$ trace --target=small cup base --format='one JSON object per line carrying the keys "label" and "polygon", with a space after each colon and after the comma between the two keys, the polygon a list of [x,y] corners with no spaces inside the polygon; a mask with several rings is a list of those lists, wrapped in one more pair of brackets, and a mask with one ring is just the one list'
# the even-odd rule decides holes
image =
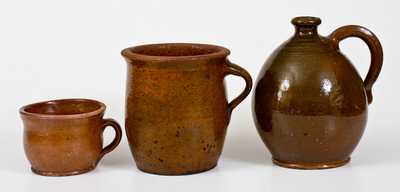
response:
{"label": "small cup base", "polygon": [[344,165],[350,162],[350,157],[342,161],[331,162],[317,163],[291,163],[275,159],[272,159],[274,164],[275,164],[282,167],[296,169],[304,169],[308,170],[317,169],[327,169],[339,167]]}
{"label": "small cup base", "polygon": [[31,166],[31,171],[36,174],[43,176],[52,176],[56,177],[61,176],[68,176],[77,175],[81,174],[86,173],[94,169],[96,167],[91,167],[83,170],[79,170],[70,172],[57,172],[45,171],[41,171],[36,169],[32,167]]}

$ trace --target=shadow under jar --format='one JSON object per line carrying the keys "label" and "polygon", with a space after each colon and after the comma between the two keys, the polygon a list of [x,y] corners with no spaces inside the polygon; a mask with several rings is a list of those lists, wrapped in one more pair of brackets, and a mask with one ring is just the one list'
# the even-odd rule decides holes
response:
{"label": "shadow under jar", "polygon": [[[74,175],[84,173],[94,169],[102,157],[113,150],[120,143],[122,132],[120,126],[114,119],[103,119],[106,106],[102,103],[97,101],[85,99],[64,99],[62,100],[54,100],[32,104],[25,106],[20,109],[20,114],[24,124],[24,147],[26,155],[31,164],[31,168],[34,173],[46,176],[63,176]],[[103,141],[102,133],[107,126],[113,127],[115,131],[115,138],[109,145],[102,149]]]}
{"label": "shadow under jar", "polygon": [[[195,173],[208,170],[216,166],[222,150],[227,128],[232,110],[250,93],[252,81],[248,72],[228,60],[229,50],[218,46],[202,44],[171,43],[169,44],[158,44],[144,45],[125,49],[121,52],[128,64],[126,99],[126,131],[131,150],[137,166],[140,170],[151,173],[167,175],[178,175]],[[226,92],[224,84],[224,77],[230,74],[244,77],[246,84],[245,90],[228,104],[226,97]]]}

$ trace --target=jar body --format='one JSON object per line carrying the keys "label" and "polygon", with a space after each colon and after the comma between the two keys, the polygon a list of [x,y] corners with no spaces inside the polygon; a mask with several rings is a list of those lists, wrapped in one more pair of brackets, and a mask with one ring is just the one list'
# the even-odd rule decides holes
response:
{"label": "jar body", "polygon": [[350,155],[358,143],[363,133],[366,124],[368,104],[362,79],[348,59],[332,46],[329,39],[316,35],[309,37],[303,37],[295,35],[276,50],[265,63],[256,85],[253,101],[254,120],[259,134],[272,154],[275,163],[284,166],[294,168],[326,168],[340,166],[349,161]]}
{"label": "jar body", "polygon": [[128,68],[126,102],[126,132],[132,153],[138,168],[146,172],[170,175],[189,174],[204,171],[215,167],[222,150],[230,115],[227,109],[228,105],[224,85],[224,75],[225,58],[214,58],[189,61],[175,61],[145,62],[134,60],[128,61]]}

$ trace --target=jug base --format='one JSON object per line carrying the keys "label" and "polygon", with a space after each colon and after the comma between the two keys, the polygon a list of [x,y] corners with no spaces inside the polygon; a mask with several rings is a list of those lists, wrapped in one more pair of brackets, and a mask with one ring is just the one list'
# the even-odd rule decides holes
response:
{"label": "jug base", "polygon": [[350,157],[342,161],[329,162],[319,163],[292,163],[279,160],[273,158],[273,163],[279,166],[287,168],[298,169],[305,169],[309,170],[316,169],[326,169],[339,167],[344,165],[350,162]]}
{"label": "jug base", "polygon": [[151,174],[157,175],[174,176],[185,175],[189,175],[196,174],[208,171],[216,167],[218,165],[216,164],[214,165],[213,165],[204,169],[195,170],[185,171],[180,171],[182,172],[176,171],[160,171],[152,170],[142,169],[141,167],[137,167],[140,171]]}
{"label": "jug base", "polygon": [[95,167],[96,166],[85,169],[76,171],[66,172],[60,172],[44,171],[38,170],[32,167],[31,166],[31,171],[36,174],[44,176],[56,176],[54,177],[61,176],[68,176],[77,175],[81,174],[86,173],[94,169]]}

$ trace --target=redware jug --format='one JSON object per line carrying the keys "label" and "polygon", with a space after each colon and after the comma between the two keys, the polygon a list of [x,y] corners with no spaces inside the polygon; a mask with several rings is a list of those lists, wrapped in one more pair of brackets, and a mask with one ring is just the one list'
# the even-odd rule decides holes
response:
{"label": "redware jug", "polygon": [[[350,161],[350,155],[360,140],[367,122],[367,109],[372,100],[372,94],[371,89],[381,70],[383,59],[382,47],[376,36],[366,28],[354,25],[344,26],[339,28],[326,37],[319,35],[316,28],[322,21],[317,17],[296,17],[291,21],[295,28],[295,33],[291,38],[276,49],[265,63],[259,75],[255,90],[253,101],[254,120],[259,134],[272,155],[274,163],[283,167],[306,169],[318,169],[338,167]],[[349,37],[359,37],[367,44],[371,54],[371,63],[367,76],[363,81],[351,62],[342,54],[339,48],[339,42]]]}

